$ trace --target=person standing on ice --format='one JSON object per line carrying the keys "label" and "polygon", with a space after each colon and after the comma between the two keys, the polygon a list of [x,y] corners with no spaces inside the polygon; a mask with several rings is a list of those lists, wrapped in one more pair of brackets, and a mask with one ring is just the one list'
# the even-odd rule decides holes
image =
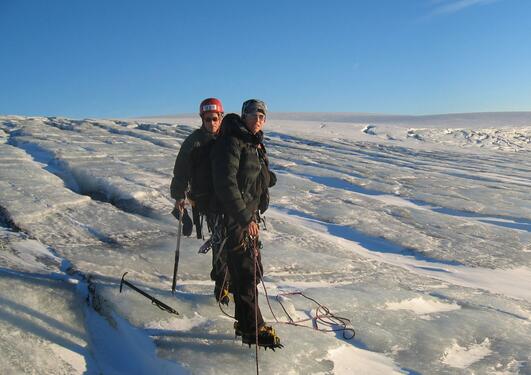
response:
{"label": "person standing on ice", "polygon": [[[205,215],[210,229],[214,226],[213,222],[216,215],[208,208],[198,209],[194,195],[193,181],[196,176],[201,176],[201,171],[196,170],[201,168],[201,158],[206,158],[201,155],[202,149],[208,147],[209,143],[213,142],[219,134],[224,113],[223,106],[220,100],[216,98],[207,98],[200,103],[199,112],[202,122],[202,126],[190,134],[183,142],[176,159],[173,172],[173,176],[170,187],[171,196],[175,201],[175,207],[180,213],[184,210],[186,198],[191,202],[195,224],[199,226],[200,215]],[[212,264],[211,279],[215,281],[214,295],[217,301],[225,304],[229,302],[227,265],[224,256],[218,255],[219,247],[212,246],[213,260]],[[204,174],[209,174],[209,168],[205,168]],[[206,162],[211,163],[207,154]]]}
{"label": "person standing on ice", "polygon": [[225,248],[227,253],[227,263],[231,279],[231,287],[235,302],[235,327],[236,335],[241,335],[243,343],[251,345],[256,343],[260,346],[272,348],[282,347],[280,340],[271,326],[266,326],[258,305],[258,294],[257,287],[262,269],[258,243],[260,216],[267,208],[269,203],[269,188],[276,184],[276,176],[270,169],[263,141],[264,136],[262,130],[266,122],[267,106],[262,100],[251,99],[243,103],[241,117],[236,114],[228,114],[222,121],[222,133],[214,145],[211,156],[214,191],[221,206],[226,236]]}

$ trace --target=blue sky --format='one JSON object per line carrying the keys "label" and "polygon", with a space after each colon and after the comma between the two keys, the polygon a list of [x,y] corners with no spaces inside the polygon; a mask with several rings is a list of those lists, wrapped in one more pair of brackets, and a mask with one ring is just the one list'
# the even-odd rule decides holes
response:
{"label": "blue sky", "polygon": [[232,1],[40,0],[0,0],[0,114],[41,115],[60,115],[72,117],[125,117],[197,112],[199,101],[208,96],[220,97],[227,111],[238,111],[243,100],[254,97],[265,99],[271,111],[362,112],[409,114],[531,110],[531,0],[417,0],[325,1],[305,0]]}

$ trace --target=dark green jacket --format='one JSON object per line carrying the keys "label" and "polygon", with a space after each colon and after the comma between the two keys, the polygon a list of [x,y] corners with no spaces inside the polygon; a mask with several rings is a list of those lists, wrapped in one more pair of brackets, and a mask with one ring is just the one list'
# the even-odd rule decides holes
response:
{"label": "dark green jacket", "polygon": [[193,132],[186,138],[182,144],[176,159],[173,172],[173,176],[170,187],[171,197],[176,200],[183,199],[185,198],[185,194],[189,186],[191,175],[191,154],[193,150],[205,144],[215,138],[214,134],[210,133],[202,127]]}
{"label": "dark green jacket", "polygon": [[264,133],[251,134],[247,129],[242,119],[237,114],[227,114],[221,124],[222,134],[215,143],[211,156],[214,189],[216,197],[221,204],[223,212],[231,217],[243,227],[250,223],[258,209],[262,212],[266,210],[269,200],[268,188],[273,186],[276,182],[276,177],[269,167],[265,148],[262,142]]}

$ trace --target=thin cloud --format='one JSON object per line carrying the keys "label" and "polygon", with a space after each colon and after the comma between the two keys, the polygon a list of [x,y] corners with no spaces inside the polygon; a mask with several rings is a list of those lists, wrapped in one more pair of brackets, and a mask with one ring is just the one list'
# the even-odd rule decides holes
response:
{"label": "thin cloud", "polygon": [[432,2],[434,7],[431,16],[439,15],[455,13],[470,7],[475,6],[483,5],[495,2],[500,0],[436,0]]}

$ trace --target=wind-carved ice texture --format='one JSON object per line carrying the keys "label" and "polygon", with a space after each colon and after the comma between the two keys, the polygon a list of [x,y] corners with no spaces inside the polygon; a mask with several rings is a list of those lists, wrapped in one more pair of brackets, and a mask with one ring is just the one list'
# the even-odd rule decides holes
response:
{"label": "wind-carved ice texture", "polygon": [[[288,318],[276,300],[277,295],[293,319],[304,319],[315,314],[316,306],[304,298],[283,294],[299,290],[328,307],[335,314],[350,319],[358,335],[350,342],[335,334],[272,322],[285,347],[282,352],[260,351],[259,364],[263,373],[348,374],[459,374],[463,373],[530,374],[531,320],[531,115],[509,114],[409,117],[336,114],[271,114],[265,129],[269,158],[279,181],[272,191],[266,231],[261,232],[265,281],[273,311],[281,322]],[[170,294],[177,226],[170,214],[173,203],[168,193],[174,161],[183,140],[199,125],[197,118],[120,120],[73,120],[62,118],[0,116],[0,357],[0,368],[9,373],[250,373],[254,372],[254,352],[234,338],[233,321],[218,310],[209,276],[211,257],[196,253],[203,241],[190,237],[182,240],[176,296]],[[127,279],[178,311],[180,316],[169,315],[127,287],[119,294],[120,277],[127,271]],[[274,321],[261,291],[260,302],[266,321]],[[233,314],[232,302],[226,312]]]}

